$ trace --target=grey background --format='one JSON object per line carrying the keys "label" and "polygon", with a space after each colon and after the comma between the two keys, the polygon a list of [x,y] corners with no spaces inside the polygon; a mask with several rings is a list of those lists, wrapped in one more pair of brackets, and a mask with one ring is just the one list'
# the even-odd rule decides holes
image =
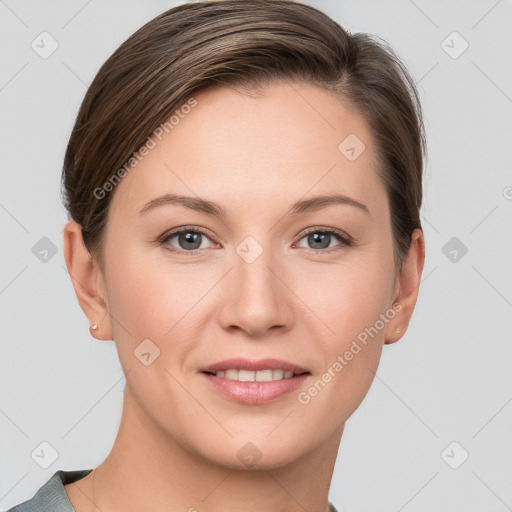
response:
{"label": "grey background", "polygon": [[[425,112],[429,150],[422,215],[427,247],[426,263],[416,311],[408,331],[400,342],[385,347],[376,379],[361,406],[347,422],[331,486],[330,498],[342,511],[476,511],[497,512],[512,510],[512,271],[512,182],[510,144],[512,137],[512,1],[459,1],[393,0],[388,2],[312,0],[306,2],[321,9],[347,28],[376,34],[389,41],[406,63],[418,83]],[[182,2],[129,0],[108,1],[60,0],[52,2],[0,0],[0,127],[2,182],[0,190],[0,217],[2,236],[0,291],[1,324],[0,389],[0,505],[2,511],[28,498],[58,469],[88,469],[100,463],[109,452],[119,425],[124,378],[113,342],[100,342],[89,336],[87,319],[78,305],[62,254],[62,228],[67,219],[60,201],[60,175],[65,147],[83,94],[102,63],[133,31],[161,12]],[[60,46],[45,60],[30,47],[43,30],[49,32]],[[30,456],[45,441],[57,451],[59,457],[45,470]],[[56,248],[42,259],[41,247],[50,245],[45,236]],[[465,43],[451,32],[457,31],[470,46],[456,58]],[[460,463],[466,450],[470,456],[456,470],[451,467]]]}

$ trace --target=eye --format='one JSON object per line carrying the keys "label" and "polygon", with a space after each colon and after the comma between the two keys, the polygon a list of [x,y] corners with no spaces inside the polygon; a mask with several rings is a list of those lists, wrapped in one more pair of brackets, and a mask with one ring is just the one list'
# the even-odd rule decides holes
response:
{"label": "eye", "polygon": [[[353,242],[350,236],[347,235],[341,231],[333,228],[311,228],[302,237],[299,242],[305,239],[307,244],[311,244],[306,248],[322,252],[330,252],[324,249],[332,249],[337,250],[336,245],[340,248],[347,246],[351,246]],[[339,244],[330,245],[337,240]]]}
{"label": "eye", "polygon": [[[184,227],[184,228],[174,230],[163,235],[159,240],[160,245],[164,245],[167,250],[180,254],[194,255],[198,251],[209,247],[208,241],[209,239],[206,233],[200,229]],[[173,243],[171,242],[175,239],[177,240]]]}
{"label": "eye", "polygon": [[[207,249],[211,241],[206,232],[200,229],[192,227],[183,227],[166,233],[159,238],[159,244],[165,246],[166,249],[173,253],[193,256],[203,249]],[[353,241],[351,237],[343,232],[334,228],[310,228],[299,240],[299,246],[303,247],[300,242],[305,239],[307,244],[306,248],[320,252],[329,252],[353,245]]]}

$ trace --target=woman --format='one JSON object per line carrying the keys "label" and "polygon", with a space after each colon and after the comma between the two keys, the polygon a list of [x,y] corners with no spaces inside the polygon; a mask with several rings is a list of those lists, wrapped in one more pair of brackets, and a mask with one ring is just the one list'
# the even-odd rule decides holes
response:
{"label": "woman", "polygon": [[396,342],[405,333],[415,306],[424,262],[424,241],[419,215],[422,199],[422,174],[425,143],[420,103],[412,79],[391,48],[365,34],[351,34],[315,8],[287,0],[227,0],[186,4],[163,13],[133,34],[102,66],[86,94],[67,147],[62,177],[69,220],[64,229],[65,259],[80,306],[89,319],[93,337],[115,342],[126,379],[121,425],[111,453],[95,470],[57,471],[33,498],[10,510],[18,512],[31,510],[86,511],[172,510],[245,511],[336,511],[327,497],[344,425],[368,392],[378,366],[383,345]]}

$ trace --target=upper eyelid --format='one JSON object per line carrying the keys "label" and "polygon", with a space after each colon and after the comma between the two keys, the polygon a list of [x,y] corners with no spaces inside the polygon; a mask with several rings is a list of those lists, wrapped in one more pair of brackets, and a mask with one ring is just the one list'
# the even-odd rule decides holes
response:
{"label": "upper eyelid", "polygon": [[345,231],[338,228],[334,228],[325,226],[321,227],[318,227],[306,228],[306,231],[303,232],[302,237],[305,236],[310,233],[315,232],[328,232],[335,235],[341,236],[349,240],[353,240],[353,238],[347,233]]}
{"label": "upper eyelid", "polygon": [[167,231],[162,235],[159,238],[160,241],[167,239],[183,232],[197,232],[209,236],[207,237],[212,237],[209,230],[205,228],[197,226],[198,227],[192,226],[185,226],[172,229]]}

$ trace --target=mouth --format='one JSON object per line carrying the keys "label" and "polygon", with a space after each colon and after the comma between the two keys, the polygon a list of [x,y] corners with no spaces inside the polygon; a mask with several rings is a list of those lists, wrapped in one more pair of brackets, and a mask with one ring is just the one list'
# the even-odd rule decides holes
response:
{"label": "mouth", "polygon": [[298,388],[311,374],[307,369],[286,361],[275,359],[252,360],[237,358],[223,361],[201,369],[199,373],[204,375],[212,388],[223,395],[238,402],[248,404],[258,404],[267,403],[285,395]]}
{"label": "mouth", "polygon": [[244,358],[231,358],[213,364],[203,368],[199,371],[215,376],[243,382],[266,382],[284,379],[292,378],[297,375],[301,375],[309,372],[306,368],[290,362],[278,359],[272,358],[261,359],[257,360]]}
{"label": "mouth", "polygon": [[210,372],[201,372],[208,375],[225,378],[231,380],[242,382],[270,382],[293,378],[299,375],[309,374],[309,372],[295,372],[290,370],[276,369],[267,369],[254,371],[250,370],[233,368],[224,371]]}

